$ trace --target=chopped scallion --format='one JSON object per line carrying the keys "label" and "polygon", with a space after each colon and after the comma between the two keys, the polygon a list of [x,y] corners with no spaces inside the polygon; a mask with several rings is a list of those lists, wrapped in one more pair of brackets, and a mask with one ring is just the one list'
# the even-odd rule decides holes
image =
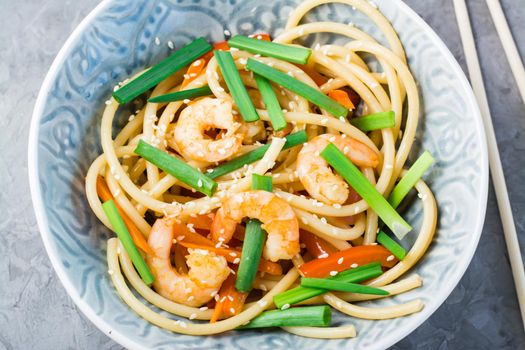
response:
{"label": "chopped scallion", "polygon": [[245,238],[242,248],[241,258],[235,284],[236,289],[241,292],[249,292],[252,288],[253,282],[256,276],[265,238],[266,238],[266,233],[262,230],[260,221],[255,219],[251,219],[246,223]]}
{"label": "chopped scallion", "polygon": [[159,168],[163,170],[194,189],[208,196],[212,196],[217,187],[217,183],[196,169],[192,167],[183,161],[176,158],[159,149],[152,146],[142,140],[140,140],[134,152]]}
{"label": "chopped scallion", "polygon": [[294,78],[289,75],[249,57],[246,68],[263,77],[303,97],[336,117],[346,117],[348,113],[348,109],[316,89]]}
{"label": "chopped scallion", "polygon": [[395,126],[395,113],[392,111],[388,111],[386,112],[382,112],[366,115],[351,119],[350,123],[362,131],[366,132],[370,131],[383,129],[387,128],[391,128]]}
{"label": "chopped scallion", "polygon": [[[347,270],[340,273],[328,279],[332,280],[350,283],[358,283],[378,276],[382,274],[382,271],[380,263],[372,263]],[[280,308],[287,304],[292,305],[297,303],[328,292],[326,290],[299,286],[278,294],[274,296],[273,300],[276,306]]]}
{"label": "chopped scallion", "polygon": [[297,307],[280,310],[273,310],[264,312],[252,320],[246,325],[236,328],[239,329],[265,328],[269,327],[300,326],[325,327],[331,324],[331,312],[329,307],[325,305],[321,306],[315,306]]}
{"label": "chopped scallion", "polygon": [[124,222],[117,209],[114,202],[110,199],[102,204],[102,207],[113,229],[123,246],[142,279],[147,285],[152,285],[154,278],[150,270],[137,249]]}
{"label": "chopped scallion", "polygon": [[285,128],[287,124],[285,119],[284,114],[281,108],[278,100],[272,87],[270,82],[265,78],[256,74],[255,75],[255,80],[262,97],[264,103],[266,107],[273,129],[277,131],[281,130]]}
{"label": "chopped scallion", "polygon": [[211,95],[212,93],[211,89],[207,85],[198,88],[183,90],[158,96],[148,99],[148,102],[158,103],[178,101]]}
{"label": "chopped scallion", "polygon": [[198,38],[174,53],[149,69],[117,90],[113,92],[113,97],[121,104],[126,103],[153,87],[169,76],[192,62],[213,48],[204,38]]}
{"label": "chopped scallion", "polygon": [[334,145],[331,142],[320,154],[348,183],[368,204],[399,239],[402,239],[412,228],[388,202],[375,188],[366,178],[356,166]]}
{"label": "chopped scallion", "polygon": [[[252,288],[253,282],[255,279],[261,257],[264,242],[267,234],[262,230],[260,221],[255,219],[250,219],[247,223],[245,233],[245,237],[242,248],[241,258],[235,284],[235,288],[241,292],[249,292]],[[256,174],[252,174],[252,190],[264,190],[269,192],[273,191],[272,178],[268,176],[264,176]]]}
{"label": "chopped scallion", "polygon": [[376,238],[377,242],[379,243],[392,253],[394,256],[400,260],[403,260],[406,254],[406,250],[394,240],[384,232],[380,231]]}
{"label": "chopped scallion", "polygon": [[253,122],[259,120],[259,116],[252,102],[242,81],[230,51],[214,51],[214,54],[224,79],[241,115],[246,122]]}
{"label": "chopped scallion", "polygon": [[306,287],[314,288],[323,289],[327,291],[338,291],[356,293],[362,294],[381,295],[389,295],[389,292],[385,291],[385,290],[368,286],[352,283],[337,281],[321,278],[301,278],[301,286]]}
{"label": "chopped scallion", "polygon": [[228,41],[228,46],[247,51],[252,53],[275,58],[299,64],[306,64],[311,54],[311,49],[306,48],[260,40],[239,35],[236,35]]}
{"label": "chopped scallion", "polygon": [[274,191],[273,190],[273,185],[272,180],[273,180],[271,176],[265,176],[257,174],[252,174],[252,189],[255,190],[262,190],[270,192]]}
{"label": "chopped scallion", "polygon": [[393,189],[387,201],[395,208],[400,204],[403,199],[408,193],[415,185],[434,161],[434,159],[431,154],[426,150],[414,163]]}

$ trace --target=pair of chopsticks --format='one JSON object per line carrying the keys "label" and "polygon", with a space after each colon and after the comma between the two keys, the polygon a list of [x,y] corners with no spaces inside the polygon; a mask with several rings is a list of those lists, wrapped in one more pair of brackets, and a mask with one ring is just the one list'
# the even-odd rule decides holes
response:
{"label": "pair of chopsticks", "polygon": [[[454,0],[454,5],[461,38],[463,43],[466,61],[472,86],[479,105],[487,138],[490,170],[494,186],[512,271],[523,323],[525,326],[525,273],[514,221],[495,135],[477,53],[465,0]],[[525,104],[525,71],[500,4],[498,0],[486,0],[505,52]]]}

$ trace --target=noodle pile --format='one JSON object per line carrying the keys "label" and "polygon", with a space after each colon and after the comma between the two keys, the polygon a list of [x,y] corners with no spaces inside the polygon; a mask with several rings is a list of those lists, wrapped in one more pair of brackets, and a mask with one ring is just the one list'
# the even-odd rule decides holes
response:
{"label": "noodle pile", "polygon": [[[345,120],[316,109],[305,99],[285,89],[278,96],[286,121],[293,132],[305,130],[309,139],[324,133],[342,134],[359,141],[380,154],[380,164],[376,169],[362,168],[363,174],[386,198],[404,172],[404,166],[414,141],[420,110],[417,87],[407,65],[404,50],[397,35],[389,22],[372,4],[363,0],[306,0],[291,13],[285,29],[273,42],[287,44],[314,33],[332,33],[348,37],[348,43],[343,46],[327,44],[313,47],[308,67],[331,79],[319,87],[298,65],[268,57],[256,57],[261,61],[325,93],[335,89],[350,88],[362,99],[362,107],[366,113],[394,111],[395,127],[365,134]],[[99,175],[104,178],[116,202],[147,239],[152,228],[146,217],[175,217],[183,223],[191,217],[213,213],[220,207],[222,199],[234,193],[250,190],[252,174],[272,176],[275,194],[293,207],[301,229],[320,237],[340,251],[354,246],[375,244],[379,225],[378,216],[363,199],[351,204],[325,205],[300,193],[303,189],[297,175],[296,162],[301,146],[282,151],[284,140],[277,134],[260,141],[271,145],[262,160],[217,179],[218,189],[212,197],[193,195],[183,183],[133,153],[141,138],[181,158],[169,144],[168,135],[177,122],[177,116],[187,106],[182,100],[165,104],[146,103],[112,139],[112,125],[119,103],[112,98],[106,104],[101,123],[101,141],[103,152],[91,165],[86,178],[86,194],[92,210],[104,225],[111,228],[97,193],[96,184]],[[297,285],[299,276],[298,266],[312,257],[298,255],[293,260],[294,266],[278,278],[258,276],[255,286],[262,296],[256,301],[248,302],[238,315],[213,323],[203,323],[167,318],[142,303],[131,291],[130,286],[150,303],[174,315],[194,320],[210,320],[213,310],[206,307],[197,308],[176,303],[160,295],[142,281],[125,250],[116,238],[111,238],[107,246],[108,269],[118,294],[136,313],[153,324],[174,332],[192,335],[210,335],[228,331],[245,324],[265,310],[274,308],[272,297]],[[405,258],[380,276],[368,282],[370,286],[382,287],[393,296],[421,286],[423,280],[417,275],[400,278],[422,257],[431,242],[436,227],[437,211],[434,196],[425,183],[420,179],[415,187],[423,204],[423,221],[417,239]],[[424,306],[420,300],[387,307],[364,307],[353,303],[378,298],[372,295],[335,292],[308,299],[302,304],[327,304],[339,311],[352,317],[377,320],[399,317],[420,311]],[[330,3],[348,4],[365,14],[376,24],[387,40],[388,47],[380,45],[375,39],[353,26],[331,22],[299,23],[308,11],[320,5]],[[232,100],[221,78],[217,61],[212,57],[204,73],[192,80],[184,89],[196,88],[207,84],[217,99]],[[312,338],[343,338],[356,336],[356,331],[351,324],[338,327],[282,327],[287,332]],[[253,77],[245,70],[246,60],[255,55],[239,50],[230,50],[247,89],[257,89]],[[158,84],[151,93],[152,97],[180,90],[184,72],[180,71]],[[383,72],[372,72],[359,54],[364,53],[375,56]],[[340,219],[351,216],[355,219],[353,225],[341,225]],[[265,122],[270,121],[267,112],[259,107],[258,113]],[[242,145],[239,155],[254,149],[253,145]],[[190,162],[193,167],[202,168],[202,164]]]}

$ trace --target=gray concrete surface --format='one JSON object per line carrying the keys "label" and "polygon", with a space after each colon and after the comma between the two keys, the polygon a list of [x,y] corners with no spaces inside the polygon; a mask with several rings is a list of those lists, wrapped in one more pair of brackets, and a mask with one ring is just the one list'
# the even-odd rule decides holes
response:
{"label": "gray concrete surface", "polygon": [[[0,0],[0,270],[0,349],[118,349],[122,348],[96,329],[77,309],[59,282],[49,262],[39,235],[31,204],[27,174],[26,144],[31,113],[40,85],[55,55],[74,28],[99,1],[95,0],[70,1]],[[525,335],[519,312],[494,194],[491,187],[485,226],[479,247],[466,275],[442,307],[416,331],[392,348],[400,349],[525,349]],[[467,0],[473,23],[500,149],[522,248],[525,253],[525,137],[525,106],[521,100],[484,0]],[[406,0],[434,29],[445,42],[462,66],[466,67],[451,0]],[[525,57],[525,0],[501,0],[522,56]]]}

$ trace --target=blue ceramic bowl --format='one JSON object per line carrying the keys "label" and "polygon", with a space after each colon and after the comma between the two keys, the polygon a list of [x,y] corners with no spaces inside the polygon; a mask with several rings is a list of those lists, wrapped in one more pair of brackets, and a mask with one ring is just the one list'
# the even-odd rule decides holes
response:
{"label": "blue ceramic bowl", "polygon": [[[71,35],[53,63],[39,94],[32,121],[29,145],[29,169],[33,201],[43,241],[55,270],[70,295],[85,315],[106,334],[128,348],[185,349],[331,349],[352,348],[383,349],[400,340],[428,318],[447,297],[464,273],[476,248],[484,219],[488,178],[487,155],[480,115],[469,85],[456,61],[436,34],[411,10],[399,0],[380,1],[378,5],[397,30],[406,50],[411,68],[419,85],[423,104],[419,131],[412,159],[424,149],[429,149],[438,161],[426,178],[436,196],[439,208],[439,222],[436,237],[428,253],[412,271],[423,277],[424,285],[416,290],[385,300],[375,301],[370,305],[389,305],[419,298],[426,304],[422,312],[407,317],[382,321],[369,321],[353,319],[340,314],[333,315],[336,323],[354,323],[359,333],[356,339],[326,341],[301,338],[278,330],[231,332],[217,336],[197,337],[174,334],[153,326],[139,317],[124,304],[114,290],[107,272],[105,249],[109,233],[91,213],[84,195],[84,177],[90,163],[102,151],[99,142],[99,125],[102,109],[115,83],[169,55],[168,41],[172,41],[176,48],[201,35],[213,41],[223,41],[225,28],[232,33],[279,32],[298,0],[257,1],[253,0],[108,0],[102,2]],[[347,5],[323,6],[308,16],[307,20],[323,19],[347,23],[351,21],[381,41],[383,39],[371,22]],[[417,228],[420,222],[421,205],[416,201],[404,215]],[[309,39],[325,43],[330,38],[324,34]],[[157,36],[161,45],[154,43]]]}

